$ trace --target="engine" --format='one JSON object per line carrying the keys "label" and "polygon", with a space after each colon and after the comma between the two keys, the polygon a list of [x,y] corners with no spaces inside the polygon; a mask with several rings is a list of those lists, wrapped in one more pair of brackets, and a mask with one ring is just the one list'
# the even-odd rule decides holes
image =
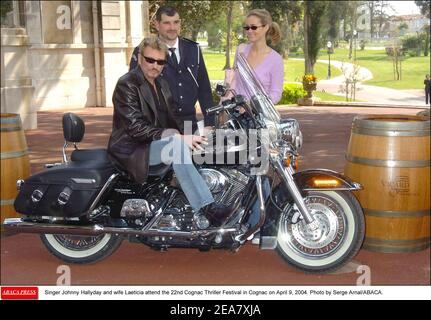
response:
{"label": "engine", "polygon": [[[198,170],[211,191],[216,202],[226,205],[230,205],[236,201],[236,199],[241,198],[249,180],[248,176],[235,169],[222,169],[202,168]],[[157,229],[168,231],[178,231],[189,232],[195,230],[205,229],[210,226],[208,220],[198,212],[194,212],[187,200],[184,194],[180,192],[175,197],[157,224]]]}
{"label": "engine", "polygon": [[162,230],[169,231],[178,231],[189,232],[194,229],[194,212],[183,193],[178,193],[172,201],[168,208],[166,208],[163,215],[157,224],[157,228]]}
{"label": "engine", "polygon": [[249,181],[249,177],[246,175],[235,169],[229,169],[225,168],[221,169],[201,168],[199,171],[202,176],[206,182],[216,202],[220,203],[228,206],[235,202],[237,198],[241,197]]}
{"label": "engine", "polygon": [[[165,205],[174,189],[163,183],[155,185],[148,185],[143,187],[143,189],[138,189],[130,184],[119,185],[114,190],[115,194],[114,201],[108,204],[116,211],[119,209],[119,217],[126,220],[129,225],[139,228],[148,224],[153,218]],[[122,207],[114,209],[116,203],[122,203]]]}
{"label": "engine", "polygon": [[[158,212],[163,209],[163,214],[156,222],[155,227],[160,230],[189,232],[195,230],[200,230],[209,227],[209,223],[204,216],[199,213],[194,212],[184,194],[171,186],[163,185],[159,185],[147,190],[145,195],[138,198],[129,198],[124,201],[120,213],[120,217],[126,220],[131,225],[137,227],[143,227],[149,223]],[[211,191],[216,202],[226,205],[230,205],[243,196],[246,187],[249,181],[248,176],[235,169],[221,168],[223,169],[204,168],[200,168],[199,171]],[[170,202],[168,206],[164,207],[164,202],[170,198]]]}

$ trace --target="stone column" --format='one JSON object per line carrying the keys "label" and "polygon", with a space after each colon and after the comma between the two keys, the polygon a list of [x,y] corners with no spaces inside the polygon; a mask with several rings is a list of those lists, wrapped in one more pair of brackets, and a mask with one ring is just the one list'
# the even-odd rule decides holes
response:
{"label": "stone column", "polygon": [[112,106],[112,95],[116,84],[119,78],[128,71],[127,50],[129,46],[127,43],[126,16],[126,3],[123,1],[101,1],[101,12],[100,12],[102,24],[101,27],[101,32],[102,36],[100,40],[101,54],[101,59],[102,63],[101,68],[101,76],[104,89],[102,100],[102,105],[107,106]]}
{"label": "stone column", "polygon": [[72,17],[73,39],[73,44],[93,44],[94,42],[92,28],[93,28],[92,7],[91,1],[87,1],[71,0],[72,12]]}
{"label": "stone column", "polygon": [[31,46],[31,44],[43,44],[42,35],[42,28],[41,9],[41,5],[39,1],[26,1],[25,5],[26,11],[25,17],[26,21],[26,27],[28,38],[28,42]]}
{"label": "stone column", "polygon": [[144,36],[149,36],[150,34],[150,23],[151,23],[149,15],[149,2],[147,1],[142,1],[142,12],[143,26],[143,30]]}
{"label": "stone column", "polygon": [[29,75],[29,70],[27,60],[27,45],[28,37],[24,28],[1,28],[1,35],[1,113],[16,113],[20,115],[24,129],[33,129],[37,127],[37,122],[36,111],[32,106],[34,88],[32,85],[32,81]]}
{"label": "stone column", "polygon": [[143,38],[149,35],[149,14],[148,9],[149,11],[148,1],[131,1],[129,9],[130,11],[130,26],[131,44],[133,48],[137,46],[141,42]]}
{"label": "stone column", "polygon": [[[41,17],[41,5],[39,1],[26,1],[24,5],[25,9],[25,21],[26,29],[20,28],[1,28],[1,112],[17,113],[20,114],[24,129],[33,129],[37,128],[37,118],[36,109],[34,105],[34,94],[35,90],[31,76],[30,55],[29,47],[33,44],[40,44],[43,42]],[[16,2],[14,8],[16,9]]]}
{"label": "stone column", "polygon": [[61,1],[27,1],[26,4],[28,9],[26,13],[27,21],[26,25],[29,35],[29,66],[32,82],[35,88],[33,103],[36,110],[66,109],[79,109],[95,105],[94,65],[91,2],[85,1],[73,1],[63,0]]}
{"label": "stone column", "polygon": [[134,47],[138,45],[144,37],[149,35],[149,12],[148,14],[149,5],[148,1],[101,1],[100,12],[102,24],[101,29],[102,38],[101,43],[102,79],[104,90],[104,95],[103,102],[105,106],[112,106],[112,94],[118,79],[129,70],[130,55]]}

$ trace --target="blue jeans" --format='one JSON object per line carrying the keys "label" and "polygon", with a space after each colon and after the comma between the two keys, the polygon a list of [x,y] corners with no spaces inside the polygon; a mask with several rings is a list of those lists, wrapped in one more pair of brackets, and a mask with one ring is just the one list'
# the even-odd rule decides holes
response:
{"label": "blue jeans", "polygon": [[[249,222],[251,227],[255,226],[258,222],[260,217],[260,203],[259,198],[257,198],[251,210],[252,212],[248,220],[248,224]],[[262,178],[262,186],[263,196],[265,203],[268,198],[269,198],[271,190],[271,188],[268,177],[264,176]]]}
{"label": "blue jeans", "polygon": [[153,141],[150,146],[150,154],[149,165],[157,165],[163,163],[167,165],[172,165],[178,181],[185,195],[193,209],[197,212],[203,207],[214,202],[214,199],[207,185],[193,163],[190,150],[183,140],[179,135],[175,135],[159,140]]}

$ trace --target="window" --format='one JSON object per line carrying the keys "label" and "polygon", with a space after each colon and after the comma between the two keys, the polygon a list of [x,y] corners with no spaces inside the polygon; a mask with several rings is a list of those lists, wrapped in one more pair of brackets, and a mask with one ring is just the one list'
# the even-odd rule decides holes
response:
{"label": "window", "polygon": [[1,27],[11,28],[16,27],[23,27],[25,21],[24,17],[25,9],[25,1],[0,1],[0,21]]}
{"label": "window", "polygon": [[1,1],[0,3],[1,23],[1,27],[8,27],[13,26],[13,2],[11,1]]}

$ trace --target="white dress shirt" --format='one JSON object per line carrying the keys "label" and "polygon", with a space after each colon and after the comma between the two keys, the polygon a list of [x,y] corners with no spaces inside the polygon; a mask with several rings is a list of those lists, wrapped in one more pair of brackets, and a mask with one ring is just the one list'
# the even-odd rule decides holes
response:
{"label": "white dress shirt", "polygon": [[[168,44],[168,48],[175,48],[175,54],[177,58],[178,63],[180,63],[180,59],[179,44],[179,40],[178,36],[175,43],[173,46],[169,46]],[[172,54],[171,51],[168,51],[170,56]]]}

